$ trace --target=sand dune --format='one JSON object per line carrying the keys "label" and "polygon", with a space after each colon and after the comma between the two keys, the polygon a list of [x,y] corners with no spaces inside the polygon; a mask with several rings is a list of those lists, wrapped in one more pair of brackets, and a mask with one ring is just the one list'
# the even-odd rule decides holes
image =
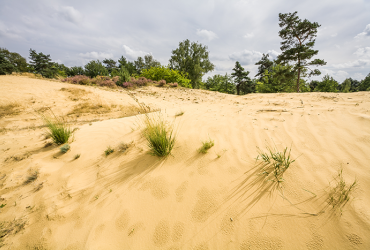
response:
{"label": "sand dune", "polygon": [[[171,156],[164,159],[148,154],[147,144],[142,135],[142,116],[136,102],[122,89],[112,90],[16,76],[0,76],[0,105],[16,104],[13,112],[0,116],[0,204],[7,204],[0,209],[3,236],[0,241],[4,249],[267,249],[370,249],[370,93],[301,93],[255,94],[237,96],[201,90],[147,87],[129,91],[140,101],[154,109],[176,128],[176,143]],[[284,181],[280,183],[266,180],[256,159],[259,150],[266,151],[266,145],[275,146],[281,152],[288,146],[295,161],[283,175]],[[65,116],[75,130],[70,150],[62,155],[58,146],[49,144],[50,139],[45,139],[45,129],[39,114],[46,112],[47,106],[56,114]],[[347,185],[357,180],[357,186],[348,203],[341,209],[333,208],[328,202],[329,195],[336,183],[335,178],[341,168]],[[215,145],[204,155],[196,150],[210,137]],[[121,143],[131,143],[125,152],[119,151]],[[104,151],[109,147],[116,150],[106,157]],[[29,178],[36,170],[38,174],[35,180]],[[181,116],[175,116],[180,111],[185,113]]]}

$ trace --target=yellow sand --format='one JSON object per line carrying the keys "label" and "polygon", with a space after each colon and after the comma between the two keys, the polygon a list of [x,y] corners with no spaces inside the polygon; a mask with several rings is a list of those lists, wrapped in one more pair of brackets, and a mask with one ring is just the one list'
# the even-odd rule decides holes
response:
{"label": "yellow sand", "polygon": [[[9,233],[0,240],[4,249],[242,249],[370,249],[370,92],[347,93],[255,94],[239,96],[201,90],[151,87],[145,87],[131,91],[137,99],[154,109],[160,109],[163,117],[176,128],[176,143],[171,156],[165,159],[150,155],[146,142],[142,135],[142,114],[138,114],[138,104],[122,89],[113,90],[17,76],[0,76],[0,105],[18,103],[18,112],[0,118],[0,204],[6,204],[0,211],[0,221],[26,223],[22,231]],[[258,147],[264,152],[267,144],[281,151],[288,146],[295,161],[283,175],[284,181],[280,184],[264,180],[260,166],[255,160],[258,155]],[[56,115],[64,115],[76,130],[70,143],[71,150],[62,155],[58,145],[48,146],[40,115],[45,111],[48,106]],[[341,210],[328,205],[329,192],[336,184],[334,178],[342,167],[347,186],[357,179],[357,187]],[[68,115],[76,105],[88,102],[111,108],[106,111]],[[206,154],[197,153],[204,140],[213,139],[215,145]],[[28,177],[37,170],[39,174],[35,181],[25,184]],[[119,151],[121,142],[132,143],[126,152]],[[104,152],[110,146],[116,151],[106,157]],[[81,93],[72,91],[76,88],[86,90]],[[185,113],[181,116],[175,116],[181,111]]]}

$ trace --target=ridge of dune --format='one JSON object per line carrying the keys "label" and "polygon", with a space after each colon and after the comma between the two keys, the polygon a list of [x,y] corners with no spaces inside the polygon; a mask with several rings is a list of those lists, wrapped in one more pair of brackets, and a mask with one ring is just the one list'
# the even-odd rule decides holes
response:
{"label": "ridge of dune", "polygon": [[[148,154],[148,147],[142,135],[142,117],[134,100],[123,90],[107,89],[12,76],[0,76],[0,104],[19,103],[18,112],[0,118],[0,204],[7,204],[0,209],[0,222],[16,221],[24,224],[23,229],[7,234],[0,242],[5,249],[310,249],[370,249],[370,233],[370,92],[344,93],[299,93],[253,94],[238,96],[202,90],[150,87],[139,88],[131,91],[139,100],[154,109],[159,109],[162,116],[175,127],[176,143],[171,155],[164,160]],[[280,150],[289,147],[295,161],[285,173],[280,189],[275,183],[264,180],[256,160],[258,149],[265,150],[266,145],[275,145]],[[43,113],[43,107],[49,107],[58,115],[64,114],[76,130],[68,152],[62,155],[58,146],[46,144],[51,140],[45,138],[41,120],[36,112]],[[342,168],[346,183],[357,181],[358,185],[351,198],[341,211],[331,209],[327,201],[328,194],[338,172]],[[199,154],[197,150],[208,137],[216,144],[205,154]],[[85,113],[74,108],[87,103],[99,104],[97,108]],[[25,181],[32,171],[38,171],[37,179],[27,185]],[[127,151],[119,151],[119,144],[131,143]],[[109,146],[116,151],[107,156],[103,153]],[[175,117],[180,110],[184,115]]]}

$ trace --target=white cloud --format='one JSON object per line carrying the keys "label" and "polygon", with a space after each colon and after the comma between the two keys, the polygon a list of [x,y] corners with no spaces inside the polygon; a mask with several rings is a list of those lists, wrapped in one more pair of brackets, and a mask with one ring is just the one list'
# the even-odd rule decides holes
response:
{"label": "white cloud", "polygon": [[322,74],[320,76],[321,78],[317,80],[321,80],[323,76],[327,75],[331,76],[337,81],[340,83],[344,81],[345,79],[349,77],[349,73],[345,71],[341,70],[337,71],[335,71],[327,69],[320,69],[320,70]]}
{"label": "white cloud", "polygon": [[86,59],[99,59],[112,58],[113,56],[113,54],[109,53],[99,52],[91,51],[93,52],[81,53],[80,52],[79,56]]}
{"label": "white cloud", "polygon": [[370,60],[364,59],[360,59],[346,63],[338,64],[333,64],[332,66],[335,68],[363,68],[369,66],[370,66]]}
{"label": "white cloud", "polygon": [[235,52],[229,55],[229,58],[233,61],[238,61],[243,65],[250,65],[255,63],[261,59],[262,57],[262,53],[257,51],[242,50],[244,51],[236,52]]}
{"label": "white cloud", "polygon": [[355,51],[357,52],[354,52],[354,54],[360,57],[365,58],[370,58],[370,47],[363,47],[365,48],[360,48]]}
{"label": "white cloud", "polygon": [[355,73],[352,78],[356,80],[359,80],[360,81],[364,79],[365,77],[365,75],[361,73]]}
{"label": "white cloud", "polygon": [[137,50],[139,51],[137,51],[132,49],[126,45],[123,45],[124,53],[127,58],[132,60],[136,60],[138,57],[142,57],[148,54],[149,54],[149,53],[142,51]]}
{"label": "white cloud", "polygon": [[203,29],[204,30],[197,29],[196,34],[201,37],[209,41],[213,40],[214,39],[219,37],[212,31],[210,31]]}
{"label": "white cloud", "polygon": [[355,36],[355,38],[360,38],[368,36],[370,36],[370,24],[369,24],[365,27],[364,31]]}
{"label": "white cloud", "polygon": [[244,38],[246,38],[246,39],[254,37],[254,33],[249,33],[245,35],[244,34]]}
{"label": "white cloud", "polygon": [[280,56],[280,52],[278,52],[274,50],[268,50],[267,53],[268,54],[274,59],[276,59],[279,54]]}
{"label": "white cloud", "polygon": [[61,17],[67,21],[76,24],[80,23],[82,20],[82,16],[80,12],[73,7],[71,6],[64,6],[62,7],[61,7],[57,10],[60,17]]}

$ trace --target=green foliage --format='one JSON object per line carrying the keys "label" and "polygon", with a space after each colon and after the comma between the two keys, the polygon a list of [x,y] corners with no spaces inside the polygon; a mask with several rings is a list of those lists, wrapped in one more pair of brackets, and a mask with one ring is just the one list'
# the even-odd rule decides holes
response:
{"label": "green foliage", "polygon": [[[295,160],[291,160],[291,149],[285,148],[283,152],[279,152],[276,147],[273,149],[268,146],[266,148],[268,152],[262,152],[258,147],[258,152],[259,154],[255,160],[262,160],[261,174],[264,175],[267,180],[275,182],[280,182],[284,181],[283,176],[284,173],[290,166]],[[269,178],[272,176],[276,177],[272,179]]]}
{"label": "green foliage", "polygon": [[210,148],[212,148],[214,145],[214,141],[210,139],[207,141],[202,142],[202,147],[198,149],[198,152],[204,154],[206,154]]}
{"label": "green foliage", "polygon": [[179,43],[179,47],[172,51],[172,55],[169,62],[170,64],[170,68],[173,69],[188,73],[193,88],[199,88],[202,78],[204,74],[214,69],[214,65],[210,62],[209,58],[209,54],[207,46],[193,42],[192,44],[188,39]]}
{"label": "green foliage", "polygon": [[157,156],[162,157],[166,156],[170,154],[174,146],[175,142],[175,136],[173,133],[173,127],[166,124],[166,123],[161,116],[155,117],[146,115],[144,121],[146,126],[144,132],[144,136],[146,139],[152,155],[156,155]]}
{"label": "green foliage", "polygon": [[318,50],[314,50],[312,49],[315,43],[315,39],[317,35],[317,30],[320,26],[317,22],[311,23],[306,19],[302,21],[297,15],[297,11],[293,13],[279,14],[279,26],[283,28],[279,33],[279,35],[283,40],[280,48],[282,52],[277,58],[277,62],[286,65],[291,61],[293,64],[293,72],[297,73],[296,91],[300,93],[300,81],[301,73],[303,73],[307,70],[310,70],[309,77],[315,75],[320,75],[321,73],[318,69],[312,70],[308,67],[313,66],[322,66],[326,64],[325,60],[316,59],[309,61],[312,57],[318,54]]}
{"label": "green foliage", "polygon": [[53,142],[59,145],[69,142],[68,141],[73,132],[66,122],[62,117],[58,117],[53,113],[51,111],[51,115],[47,116],[42,114],[41,116],[48,130],[48,136],[52,137]]}
{"label": "green foliage", "polygon": [[156,60],[154,58],[151,54],[148,54],[144,56],[144,60],[142,57],[138,57],[138,58],[135,62],[134,60],[134,64],[137,70],[137,74],[140,75],[144,69],[149,69],[153,67],[161,67],[161,64]]}
{"label": "green foliage", "polygon": [[267,75],[271,73],[272,67],[274,64],[274,62],[268,59],[269,55],[270,54],[263,54],[262,58],[256,63],[255,64],[255,65],[259,65],[258,69],[258,73],[254,76],[259,77],[258,79],[261,83],[264,79],[264,76],[265,78],[267,73]]}
{"label": "green foliage", "polygon": [[346,93],[350,92],[351,86],[351,81],[348,79],[346,79],[342,84],[338,86],[338,88],[341,92]]}
{"label": "green foliage", "polygon": [[111,74],[113,70],[117,69],[116,63],[118,63],[112,59],[105,59],[101,62],[103,62],[104,65],[105,63],[105,68],[106,68],[109,74]]}
{"label": "green foliage", "polygon": [[111,73],[112,78],[113,77],[115,76],[119,76],[119,80],[115,83],[118,85],[122,86],[123,83],[128,82],[129,82],[131,78],[129,73],[127,69],[126,68],[122,66],[120,69],[113,69]]}
{"label": "green foliage", "polygon": [[109,145],[106,150],[103,152],[105,152],[105,156],[107,156],[114,152],[114,148],[113,150]]}
{"label": "green foliage", "polygon": [[360,85],[359,86],[359,91],[370,91],[370,73],[364,78],[366,79],[362,80]]}
{"label": "green foliage", "polygon": [[[27,72],[28,70],[28,65],[25,58],[23,57],[19,54],[14,52],[10,52],[6,49],[4,48],[0,48],[0,57],[1,57],[1,53],[5,58],[14,68],[13,67],[12,72]],[[3,66],[0,66],[0,71],[1,73],[1,68],[5,67]],[[1,65],[1,61],[0,63],[0,65]]]}
{"label": "green foliage", "polygon": [[227,73],[223,76],[218,74],[211,77],[208,77],[205,83],[204,84],[204,88],[212,91],[216,91],[224,93],[233,94],[235,94],[236,87],[234,83],[231,75],[228,75]]}
{"label": "green foliage", "polygon": [[57,65],[53,62],[51,60],[50,55],[44,55],[42,52],[38,53],[34,50],[30,49],[30,60],[31,71],[34,73],[42,75],[43,77],[50,78],[55,78],[58,74],[58,70],[59,72]]}
{"label": "green foliage", "polygon": [[69,144],[65,144],[61,147],[60,148],[61,153],[65,154],[66,153],[69,151],[70,147],[70,145]]}
{"label": "green foliage", "polygon": [[359,91],[359,89],[361,82],[357,80],[355,80],[351,78],[348,79],[351,81],[351,85],[350,92],[355,92]]}
{"label": "green foliage", "polygon": [[100,76],[108,76],[109,72],[99,60],[92,60],[84,66],[85,70],[85,75],[90,77],[93,78],[99,75]]}
{"label": "green foliage", "polygon": [[255,92],[255,86],[254,84],[248,76],[248,75],[250,72],[249,71],[245,71],[238,61],[237,61],[234,68],[233,69],[234,72],[231,74],[235,79],[237,95],[244,94],[252,93]]}
{"label": "green foliage", "polygon": [[134,63],[132,62],[127,61],[127,59],[125,57],[121,56],[122,57],[118,60],[119,66],[118,64],[118,68],[122,68],[123,67],[128,71],[130,75],[136,74],[137,73],[137,69]]}
{"label": "green foliage", "polygon": [[15,72],[15,68],[6,57],[4,52],[0,51],[0,75],[11,74],[14,70]]}
{"label": "green foliage", "polygon": [[337,92],[338,90],[338,82],[333,79],[333,77],[330,77],[328,74],[324,76],[321,82],[319,82],[314,91],[319,92]]}
{"label": "green foliage", "polygon": [[356,189],[357,185],[357,180],[353,180],[355,181],[351,184],[349,186],[345,181],[343,177],[343,169],[341,169],[338,174],[338,175],[335,179],[336,183],[335,187],[332,187],[328,195],[328,204],[332,206],[334,210],[335,209],[342,209],[347,203],[350,199],[353,192]]}
{"label": "green foliage", "polygon": [[83,67],[79,66],[74,66],[70,68],[69,68],[67,72],[67,74],[70,78],[71,77],[78,75],[85,75],[85,72]]}
{"label": "green foliage", "polygon": [[152,67],[148,69],[143,69],[141,72],[140,76],[150,79],[154,81],[164,80],[168,83],[173,83],[177,82],[180,86],[184,87],[191,88],[190,82],[191,82],[186,76],[188,75],[185,73],[181,73],[177,70],[171,69],[167,67],[161,66],[157,67]]}
{"label": "green foliage", "polygon": [[278,64],[273,63],[273,64],[269,69],[265,69],[265,72],[261,76],[261,80],[257,82],[256,87],[256,92],[261,93],[268,93],[289,92],[294,92],[294,84],[296,78],[294,72],[291,71],[291,66],[285,66]]}

